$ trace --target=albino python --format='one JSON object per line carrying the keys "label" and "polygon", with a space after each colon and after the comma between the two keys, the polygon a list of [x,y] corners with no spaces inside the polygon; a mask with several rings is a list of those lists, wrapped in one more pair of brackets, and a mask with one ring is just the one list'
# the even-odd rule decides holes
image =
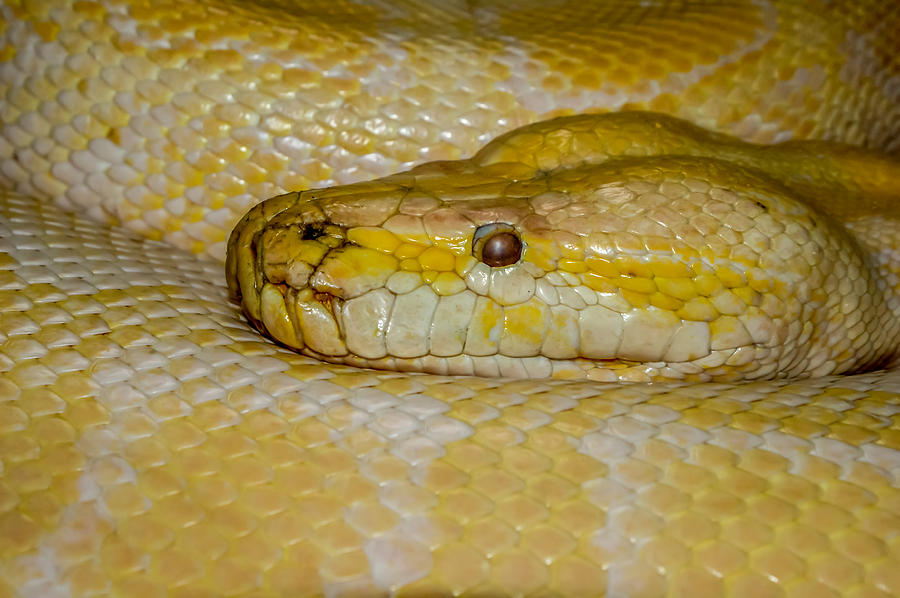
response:
{"label": "albino python", "polygon": [[[5,0],[0,25],[0,596],[599,595],[900,596],[900,370],[894,366],[898,340],[898,160],[900,145],[900,6],[875,2],[653,2],[501,3],[229,2]],[[284,343],[326,360],[436,373],[362,369],[307,357],[259,337],[230,299],[222,264],[230,232],[248,210],[229,247],[229,285],[252,321]],[[420,306],[460,296],[501,305],[493,316],[461,323],[462,308],[435,315]],[[358,313],[381,314],[370,298],[401,304],[399,333]],[[564,308],[605,315],[575,322]]]}

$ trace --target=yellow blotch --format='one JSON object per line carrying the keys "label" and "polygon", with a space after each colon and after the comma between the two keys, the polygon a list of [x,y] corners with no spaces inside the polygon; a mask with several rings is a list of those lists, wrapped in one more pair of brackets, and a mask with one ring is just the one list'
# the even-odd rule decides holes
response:
{"label": "yellow blotch", "polygon": [[244,59],[243,55],[235,50],[226,49],[222,50],[209,50],[205,53],[204,58],[208,65],[216,70],[221,70],[238,69],[243,65]]}
{"label": "yellow blotch", "polygon": [[431,239],[433,246],[451,252],[462,252],[466,251],[469,239],[465,237],[453,236],[448,237],[434,234]]}
{"label": "yellow blotch", "polygon": [[682,263],[686,264],[692,262],[698,258],[700,254],[696,249],[688,246],[678,246],[671,249],[674,254]]}
{"label": "yellow blotch", "polygon": [[742,301],[748,305],[758,305],[759,301],[759,294],[751,288],[746,286],[736,287],[731,289],[732,293],[738,297]]}
{"label": "yellow blotch", "polygon": [[556,74],[552,74],[544,78],[541,83],[541,87],[546,91],[551,92],[558,92],[563,91],[566,87],[565,79],[561,76]]}
{"label": "yellow blotch", "polygon": [[691,299],[697,296],[697,291],[693,280],[686,277],[669,278],[661,277],[656,277],[654,280],[656,285],[660,292],[675,298],[685,300]]}
{"label": "yellow blotch", "polygon": [[619,274],[625,276],[638,277],[647,279],[652,278],[654,274],[650,265],[638,259],[627,256],[620,256],[615,258],[614,263]]}
{"label": "yellow blotch", "polygon": [[311,187],[311,181],[299,173],[291,172],[284,172],[279,179],[278,185],[283,189],[307,189]]}
{"label": "yellow blotch", "polygon": [[[303,166],[301,170],[301,174],[310,181],[323,181],[331,177],[334,170],[332,167],[318,160],[313,160],[313,161]],[[320,143],[319,142],[318,147],[328,144]]]}
{"label": "yellow blotch", "polygon": [[720,266],[715,269],[715,274],[725,287],[730,288],[740,287],[745,284],[743,276],[729,268]]}
{"label": "yellow blotch", "polygon": [[180,217],[169,217],[165,219],[163,226],[163,230],[170,233],[180,231],[182,228],[184,223]]}
{"label": "yellow blotch", "polygon": [[282,80],[292,88],[303,89],[312,89],[318,87],[322,75],[318,71],[299,69],[284,69],[282,76]]}
{"label": "yellow blotch", "polygon": [[201,186],[203,183],[204,177],[202,172],[192,167],[185,164],[181,170],[181,183],[188,187],[194,187]]}
{"label": "yellow blotch", "polygon": [[422,269],[418,261],[414,259],[405,259],[400,262],[399,268],[403,271],[416,272],[421,272]]}
{"label": "yellow blotch", "polygon": [[164,207],[166,199],[159,195],[155,194],[146,194],[141,197],[140,208],[147,211],[160,209]]}
{"label": "yellow blotch", "polygon": [[55,41],[60,29],[59,25],[51,21],[44,21],[35,24],[34,28],[36,33],[46,42],[50,42]]}
{"label": "yellow blotch", "polygon": [[230,132],[230,125],[219,119],[211,115],[206,115],[197,119],[199,126],[197,132],[207,138],[212,138],[227,137]]}
{"label": "yellow blotch", "polygon": [[359,80],[347,78],[336,78],[328,77],[321,81],[321,88],[327,92],[329,97],[336,95],[342,97],[346,97],[358,95],[360,90],[361,84]]}
{"label": "yellow blotch", "polygon": [[564,271],[574,273],[584,273],[588,269],[584,262],[580,260],[560,259],[557,263],[558,268]]}
{"label": "yellow blotch", "polygon": [[524,256],[524,260],[537,266],[543,270],[548,272],[556,269],[556,264],[550,256],[543,252],[533,248],[529,247],[525,249]]}
{"label": "yellow blotch", "polygon": [[623,288],[620,291],[624,299],[635,308],[640,309],[648,307],[650,304],[649,295]]}
{"label": "yellow blotch", "polygon": [[16,55],[16,47],[12,45],[5,45],[0,51],[0,62],[8,62],[14,59]]}
{"label": "yellow blotch", "polygon": [[184,158],[184,150],[174,143],[169,142],[162,147],[162,153],[164,154],[166,162],[172,163],[181,162]]}
{"label": "yellow blotch", "polygon": [[718,312],[706,297],[697,297],[686,302],[683,307],[677,310],[676,315],[683,320],[696,321],[713,321],[719,316]]}
{"label": "yellow blotch", "polygon": [[657,292],[649,296],[650,304],[664,310],[671,311],[676,311],[684,305],[684,302],[680,300],[663,293]]}
{"label": "yellow blotch", "polygon": [[206,212],[206,207],[194,204],[191,204],[185,211],[183,218],[186,222],[198,222],[202,221]]}
{"label": "yellow blotch", "polygon": [[654,111],[667,113],[671,114],[676,113],[679,107],[680,103],[677,97],[670,93],[666,93],[658,96],[651,101],[648,108]]}
{"label": "yellow blotch", "polygon": [[394,253],[397,258],[403,260],[410,258],[417,258],[426,248],[425,246],[408,243],[402,243],[395,249]]}
{"label": "yellow blotch", "polygon": [[609,277],[613,278],[619,275],[620,271],[612,261],[602,258],[592,256],[585,259],[585,263],[592,272],[605,277]]}
{"label": "yellow blotch", "polygon": [[436,294],[440,296],[451,296],[463,291],[466,287],[465,282],[453,272],[440,272],[434,279],[432,283],[432,287]]}
{"label": "yellow blotch", "polygon": [[103,17],[106,13],[105,9],[100,3],[91,1],[75,1],[72,6],[73,12],[78,13],[81,15],[95,19]]}
{"label": "yellow blotch", "polygon": [[434,247],[429,247],[419,255],[418,260],[424,270],[434,270],[442,272],[447,272],[455,270],[456,259],[453,253]]}
{"label": "yellow blotch", "polygon": [[649,265],[655,277],[674,278],[681,278],[690,277],[692,274],[691,270],[682,262],[664,261],[651,261]]}
{"label": "yellow blotch", "polygon": [[158,48],[154,48],[146,51],[146,57],[155,65],[161,68],[177,68],[182,62],[182,61],[191,57],[188,51],[184,49]]}
{"label": "yellow blotch", "polygon": [[394,234],[403,241],[414,245],[427,246],[429,245],[428,237],[420,218],[403,214],[396,214],[383,223],[383,227]]}
{"label": "yellow blotch", "polygon": [[186,187],[183,185],[172,181],[168,181],[166,187],[166,196],[169,198],[179,198],[184,197]]}
{"label": "yellow blotch", "polygon": [[460,276],[465,276],[478,262],[473,256],[466,254],[456,255],[455,260],[455,272]]}
{"label": "yellow blotch", "polygon": [[583,88],[594,89],[600,89],[606,81],[601,77],[599,73],[591,71],[582,71],[574,76],[572,82],[574,86]]}
{"label": "yellow blotch", "polygon": [[320,268],[334,282],[341,285],[349,286],[355,281],[361,285],[368,281],[377,281],[381,284],[392,273],[397,270],[397,260],[391,255],[387,255],[371,249],[351,246],[339,252],[330,254],[332,256],[325,260]]}
{"label": "yellow blotch", "polygon": [[250,162],[244,162],[237,164],[232,164],[231,166],[235,173],[248,184],[256,184],[266,182],[268,177],[267,171],[257,165]]}
{"label": "yellow blotch", "polygon": [[253,157],[253,159],[258,166],[267,171],[274,172],[284,170],[289,166],[290,158],[275,152],[257,152]]}
{"label": "yellow blotch", "polygon": [[753,270],[749,270],[747,276],[748,286],[752,289],[760,293],[768,292],[772,286],[772,279],[765,275],[761,276],[759,271]]}
{"label": "yellow blotch", "polygon": [[526,244],[527,248],[542,252],[547,255],[552,259],[557,259],[559,256],[559,247],[555,240],[537,236],[529,235],[526,240]]}
{"label": "yellow blotch", "polygon": [[610,293],[617,292],[618,286],[611,281],[608,277],[595,274],[591,272],[586,272],[582,278],[586,286],[599,292]]}
{"label": "yellow blotch", "polygon": [[217,155],[228,163],[234,164],[241,163],[247,160],[250,155],[250,151],[248,148],[231,139]]}
{"label": "yellow blotch", "polygon": [[401,243],[392,233],[382,228],[376,227],[358,227],[347,230],[347,240],[352,243],[365,247],[393,254]]}
{"label": "yellow blotch", "polygon": [[741,322],[737,318],[730,316],[722,316],[711,322],[709,326],[712,349],[729,349],[747,345],[752,343],[752,339]]}
{"label": "yellow blotch", "polygon": [[710,297],[722,289],[723,285],[719,278],[716,276],[708,274],[702,274],[694,278],[695,287],[699,295]]}
{"label": "yellow blotch", "polygon": [[227,166],[227,162],[220,157],[210,153],[203,153],[193,162],[192,166],[203,173],[213,173],[223,171]]}
{"label": "yellow blotch", "polygon": [[648,278],[621,276],[614,282],[622,289],[646,294],[650,294],[657,291],[656,285],[652,279]]}
{"label": "yellow blotch", "polygon": [[518,354],[524,356],[538,354],[543,341],[544,330],[549,314],[549,310],[546,305],[539,301],[531,300],[529,302],[515,306],[507,307],[504,311],[504,327],[501,344],[510,346],[511,354]]}
{"label": "yellow blotch", "polygon": [[356,155],[362,156],[373,151],[374,140],[370,134],[364,129],[356,128],[358,129],[345,130],[339,131],[337,135],[337,143],[343,148]]}
{"label": "yellow blotch", "polygon": [[246,184],[240,179],[228,173],[222,173],[223,176],[216,179],[216,189],[230,197],[233,197],[242,193],[246,190]]}
{"label": "yellow blotch", "polygon": [[268,82],[269,81],[274,81],[280,79],[283,69],[280,65],[271,63],[265,63],[256,68],[254,72],[256,73],[260,80]]}
{"label": "yellow blotch", "polygon": [[542,330],[535,325],[545,314],[546,308],[542,303],[535,301],[531,301],[517,306],[509,306],[504,310],[505,320],[505,331],[511,334],[514,334],[528,340],[529,342],[540,343],[542,339]]}
{"label": "yellow blotch", "polygon": [[[493,80],[495,81],[502,80],[506,80],[510,75],[510,70],[509,66],[500,62],[491,62],[490,66],[485,70],[485,74]],[[513,97],[512,95],[504,92],[497,92],[492,95],[500,95],[509,97]]]}
{"label": "yellow blotch", "polygon": [[328,246],[314,240],[302,240],[297,243],[299,250],[296,256],[305,263],[313,265],[319,264],[329,250]]}
{"label": "yellow blotch", "polygon": [[479,298],[470,324],[467,341],[467,345],[473,340],[480,339],[480,343],[486,343],[495,346],[496,340],[490,338],[490,334],[499,324],[503,315],[503,309],[493,301],[485,298]]}

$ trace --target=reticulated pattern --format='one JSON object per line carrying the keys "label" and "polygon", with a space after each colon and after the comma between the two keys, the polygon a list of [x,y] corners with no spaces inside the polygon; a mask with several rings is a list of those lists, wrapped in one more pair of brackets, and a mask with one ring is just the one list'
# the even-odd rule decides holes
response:
{"label": "reticulated pattern", "polygon": [[719,595],[897,593],[900,546],[897,375],[888,372],[840,378],[730,385],[626,385],[549,381],[510,381],[372,372],[317,362],[262,341],[227,302],[218,265],[81,220],[7,193],[1,212],[0,355],[5,370],[0,386],[0,556],[4,592],[25,595],[267,595],[479,592],[483,593]]}

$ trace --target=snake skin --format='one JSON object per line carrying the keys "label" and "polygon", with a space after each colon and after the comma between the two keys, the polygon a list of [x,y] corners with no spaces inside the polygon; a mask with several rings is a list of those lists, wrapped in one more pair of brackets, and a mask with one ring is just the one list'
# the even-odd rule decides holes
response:
{"label": "snake skin", "polygon": [[[756,142],[819,137],[895,152],[900,148],[900,111],[896,39],[900,10],[894,3],[811,2],[671,3],[517,3],[307,3],[156,2],[6,0],[0,14],[0,333],[0,596],[368,596],[373,595],[900,596],[900,369],[845,376],[741,383],[627,385],[584,381],[486,379],[371,371],[321,363],[259,338],[228,300],[221,263],[229,230],[250,205],[284,191],[360,181],[428,160],[465,157],[501,132],[542,118],[594,109],[653,109]],[[859,226],[877,243],[886,225],[876,221]]]}

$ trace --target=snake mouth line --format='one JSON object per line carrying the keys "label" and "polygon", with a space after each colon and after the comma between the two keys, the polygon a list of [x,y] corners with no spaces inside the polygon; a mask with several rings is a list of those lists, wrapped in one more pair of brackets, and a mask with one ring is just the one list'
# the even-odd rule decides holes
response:
{"label": "snake mouth line", "polygon": [[313,299],[318,302],[332,310],[332,315],[334,315],[334,303],[342,301],[339,298],[329,293],[320,291],[313,291]]}
{"label": "snake mouth line", "polygon": [[343,303],[342,299],[330,293],[319,291],[313,291],[313,300],[321,304],[328,311],[335,322],[342,337],[345,335],[341,316]]}

